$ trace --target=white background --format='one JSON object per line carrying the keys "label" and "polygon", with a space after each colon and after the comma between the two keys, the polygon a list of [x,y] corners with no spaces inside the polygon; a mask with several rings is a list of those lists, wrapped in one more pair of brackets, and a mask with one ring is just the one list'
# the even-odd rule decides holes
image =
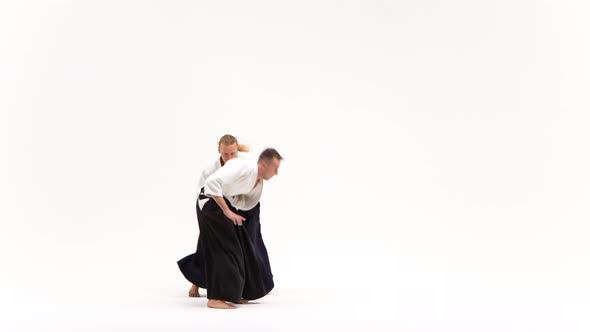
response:
{"label": "white background", "polygon": [[[146,1],[3,1],[0,7],[0,240],[0,328],[4,331],[313,331],[590,331],[590,210],[590,130],[590,7],[586,1],[433,1]],[[265,298],[232,311],[207,310],[205,300],[186,297],[189,286],[176,267],[176,261],[194,250],[198,233],[193,201],[199,172],[216,157],[216,140],[227,132],[258,151],[272,145],[285,157],[278,176],[266,184],[262,202],[262,224],[277,288]]]}

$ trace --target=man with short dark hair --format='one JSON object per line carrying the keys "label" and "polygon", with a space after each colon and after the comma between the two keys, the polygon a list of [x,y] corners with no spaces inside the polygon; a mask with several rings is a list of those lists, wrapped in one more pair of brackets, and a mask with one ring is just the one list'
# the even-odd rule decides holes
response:
{"label": "man with short dark hair", "polygon": [[278,170],[283,157],[274,149],[270,148],[263,151],[260,155],[257,162],[251,160],[236,158],[227,161],[225,165],[207,178],[198,203],[202,209],[198,216],[202,226],[201,235],[207,250],[205,251],[206,259],[205,268],[208,281],[208,308],[232,309],[236,307],[226,302],[243,303],[265,296],[270,290],[265,285],[253,244],[242,224],[245,219],[238,211],[248,211],[255,207],[258,203],[262,194],[263,182],[278,174]]}

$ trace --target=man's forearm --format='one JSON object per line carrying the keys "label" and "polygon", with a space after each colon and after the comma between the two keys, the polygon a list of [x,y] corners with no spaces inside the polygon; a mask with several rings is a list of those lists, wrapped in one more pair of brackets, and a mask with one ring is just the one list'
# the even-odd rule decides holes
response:
{"label": "man's forearm", "polygon": [[227,211],[231,211],[222,196],[210,196],[211,198],[215,200],[215,201],[220,207],[224,213]]}

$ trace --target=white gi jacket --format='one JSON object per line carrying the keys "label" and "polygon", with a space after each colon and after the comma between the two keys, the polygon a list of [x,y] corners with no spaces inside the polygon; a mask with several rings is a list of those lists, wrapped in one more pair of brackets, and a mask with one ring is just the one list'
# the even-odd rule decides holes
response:
{"label": "white gi jacket", "polygon": [[256,182],[258,171],[258,165],[257,161],[250,158],[234,158],[225,163],[226,164],[207,177],[204,183],[204,194],[210,196],[223,196],[227,198],[233,207],[240,210],[249,210],[255,207],[259,201],[263,190],[263,181]]}

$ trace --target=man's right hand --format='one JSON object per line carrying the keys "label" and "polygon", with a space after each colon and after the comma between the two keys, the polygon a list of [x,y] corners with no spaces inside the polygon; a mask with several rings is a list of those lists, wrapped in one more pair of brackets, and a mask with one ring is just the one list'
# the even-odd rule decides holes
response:
{"label": "man's right hand", "polygon": [[224,211],[225,216],[227,217],[236,225],[242,226],[242,224],[245,219],[245,218],[239,215],[228,209],[229,210]]}

